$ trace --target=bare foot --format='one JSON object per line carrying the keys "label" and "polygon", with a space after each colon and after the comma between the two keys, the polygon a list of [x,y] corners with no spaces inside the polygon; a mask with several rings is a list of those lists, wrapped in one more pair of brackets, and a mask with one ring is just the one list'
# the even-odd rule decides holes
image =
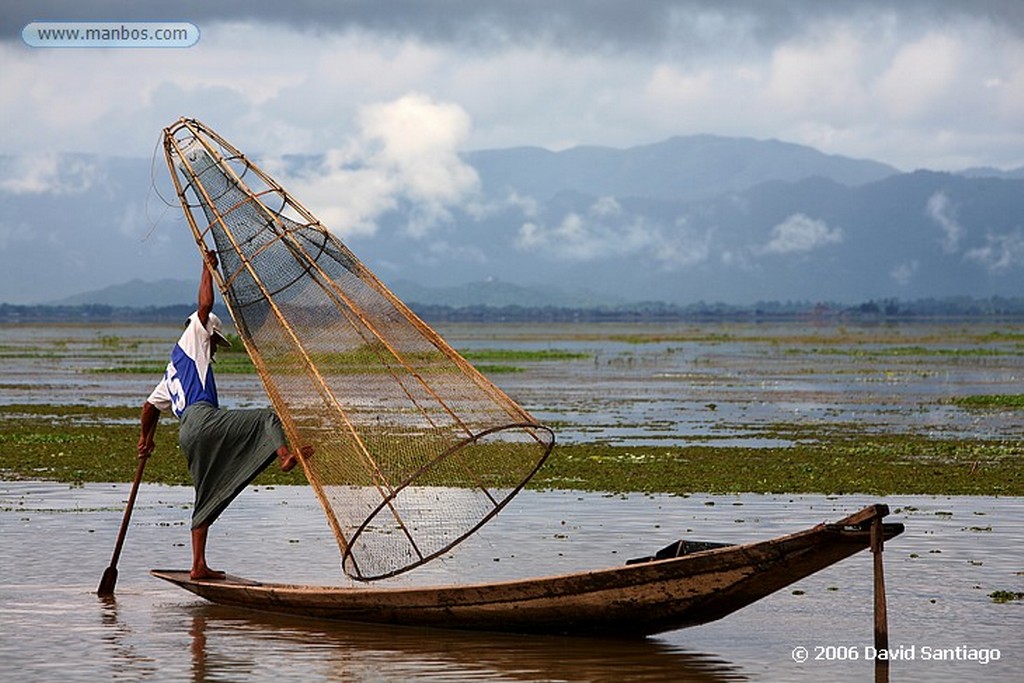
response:
{"label": "bare foot", "polygon": [[[288,472],[297,465],[299,461],[295,454],[291,453],[288,448],[285,446],[278,450],[278,458],[281,464],[281,471]],[[311,457],[314,452],[314,448],[310,445],[305,445],[299,449],[302,457],[307,458]]]}
{"label": "bare foot", "polygon": [[223,580],[226,576],[225,572],[213,570],[206,567],[194,568],[190,571],[190,579],[195,580]]}

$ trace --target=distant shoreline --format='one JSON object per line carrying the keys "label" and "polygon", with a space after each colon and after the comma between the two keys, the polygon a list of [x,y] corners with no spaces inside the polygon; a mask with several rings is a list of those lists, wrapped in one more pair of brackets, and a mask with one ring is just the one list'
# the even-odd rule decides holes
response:
{"label": "distant shoreline", "polygon": [[[886,322],[914,321],[957,322],[963,321],[1024,322],[1024,298],[993,297],[985,299],[957,297],[945,299],[924,299],[912,301],[880,299],[852,305],[803,302],[760,302],[748,305],[713,303],[674,304],[659,302],[646,302],[609,306],[575,307],[509,305],[505,306],[474,305],[470,306],[413,303],[409,306],[427,322],[706,322],[722,321],[759,322],[813,322],[817,321]],[[97,304],[65,305],[19,305],[0,303],[0,323],[84,323],[131,322],[145,323],[182,322],[194,309],[193,305],[134,307]],[[220,313],[227,314],[227,308],[217,306]]]}

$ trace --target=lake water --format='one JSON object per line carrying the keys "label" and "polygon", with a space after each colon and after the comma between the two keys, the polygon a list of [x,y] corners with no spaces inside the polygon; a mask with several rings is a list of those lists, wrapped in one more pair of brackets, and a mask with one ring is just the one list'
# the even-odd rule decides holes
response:
{"label": "lake water", "polygon": [[[987,324],[961,325],[824,326],[796,324],[736,324],[452,324],[437,329],[458,350],[499,349],[517,351],[557,350],[585,355],[582,359],[554,362],[512,361],[515,371],[490,374],[491,379],[539,419],[556,427],[559,442],[598,441],[627,444],[706,443],[713,445],[779,445],[775,425],[853,425],[858,429],[976,438],[1024,438],[1024,424],[1017,411],[967,412],[944,400],[971,394],[1019,394],[1024,376],[1024,326]],[[67,403],[109,406],[138,406],[161,375],[109,373],[110,368],[164,362],[181,328],[165,325],[0,325],[0,405],[20,403]],[[266,406],[268,402],[256,375],[222,375],[217,378],[223,405],[230,407]]]}
{"label": "lake water", "polygon": [[[129,488],[127,484],[64,485],[47,482],[0,482],[0,680],[58,681],[133,680],[256,681],[305,680],[686,681],[870,680],[873,670],[865,656],[872,641],[871,554],[858,555],[717,622],[636,642],[460,633],[295,620],[214,606],[147,575],[150,568],[187,567],[190,488],[144,485],[121,561],[115,601],[100,601],[94,593],[110,557]],[[788,343],[808,331],[793,327],[722,326],[714,336],[687,326],[461,325],[440,330],[456,348],[561,349],[589,354],[577,361],[519,363],[521,372],[492,374],[492,379],[541,419],[556,424],[559,440],[659,443],[768,444],[773,423],[854,426],[883,431],[1019,439],[1024,433],[1019,411],[963,412],[942,399],[964,395],[1019,393],[1024,369],[1019,330],[1003,328],[952,331],[916,325],[887,331],[876,355],[868,342],[827,346],[828,335],[875,334],[871,330],[819,329],[825,340]],[[618,565],[682,538],[736,543],[764,539],[844,516],[871,502],[886,502],[908,530],[885,547],[891,644],[906,658],[892,663],[892,681],[1019,680],[1024,661],[1024,602],[995,603],[990,592],[1024,592],[1024,498],[895,496],[881,501],[861,496],[614,496],[566,491],[527,492],[452,555],[382,585],[437,584],[525,577]],[[134,374],[95,374],[91,370],[161,358],[176,336],[174,327],[0,326],[0,407],[23,402],[138,406],[157,378]],[[249,488],[211,530],[210,559],[216,567],[258,580],[344,585],[336,544],[310,491],[302,487]],[[255,377],[224,375],[218,382],[229,406],[266,405]],[[947,353],[952,337],[966,337],[992,355]],[[884,353],[894,345],[927,348],[922,353]],[[794,661],[795,649],[807,648],[809,661]]]}
{"label": "lake water", "polygon": [[[600,681],[870,680],[874,668],[865,658],[873,641],[871,555],[865,551],[713,624],[663,634],[640,642],[469,633],[308,621],[216,606],[148,575],[149,568],[182,568],[188,566],[189,487],[143,486],[121,559],[115,600],[103,601],[94,594],[110,556],[129,486],[125,484],[76,487],[42,482],[0,483],[0,520],[3,548],[0,566],[0,679],[40,681],[156,680],[231,681],[383,680]],[[1024,657],[1024,604],[992,602],[989,592],[1022,588],[1020,540],[1024,534],[1024,504],[1020,499],[913,497],[886,500],[908,531],[885,546],[891,648],[915,653],[914,660],[892,662],[892,681],[1018,680]],[[563,491],[527,492],[454,554],[385,585],[436,584],[505,579],[619,565],[631,557],[646,555],[678,538],[739,542],[769,538],[841,516],[875,500],[854,496],[612,496]],[[334,541],[311,493],[302,486],[248,489],[211,530],[210,557],[213,565],[257,580],[345,586]],[[981,657],[991,661],[924,659],[926,648]],[[795,663],[793,651],[805,647],[813,659]]]}

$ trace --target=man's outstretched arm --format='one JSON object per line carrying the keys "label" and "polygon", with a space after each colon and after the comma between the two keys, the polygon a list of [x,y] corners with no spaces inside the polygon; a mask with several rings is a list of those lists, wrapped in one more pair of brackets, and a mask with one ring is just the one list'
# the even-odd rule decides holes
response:
{"label": "man's outstretched arm", "polygon": [[202,270],[198,296],[198,304],[197,311],[200,323],[205,327],[208,323],[209,317],[214,305],[214,297],[212,271],[217,268],[218,262],[216,254],[213,250],[207,250]]}

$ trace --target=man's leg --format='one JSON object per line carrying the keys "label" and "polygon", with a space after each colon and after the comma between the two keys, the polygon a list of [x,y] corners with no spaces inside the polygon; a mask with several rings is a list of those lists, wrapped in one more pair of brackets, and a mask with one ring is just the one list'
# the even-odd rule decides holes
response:
{"label": "man's leg", "polygon": [[191,532],[191,536],[193,555],[193,564],[190,574],[190,578],[194,580],[201,579],[224,579],[226,573],[212,570],[207,566],[205,553],[209,524],[201,526],[193,528]]}

